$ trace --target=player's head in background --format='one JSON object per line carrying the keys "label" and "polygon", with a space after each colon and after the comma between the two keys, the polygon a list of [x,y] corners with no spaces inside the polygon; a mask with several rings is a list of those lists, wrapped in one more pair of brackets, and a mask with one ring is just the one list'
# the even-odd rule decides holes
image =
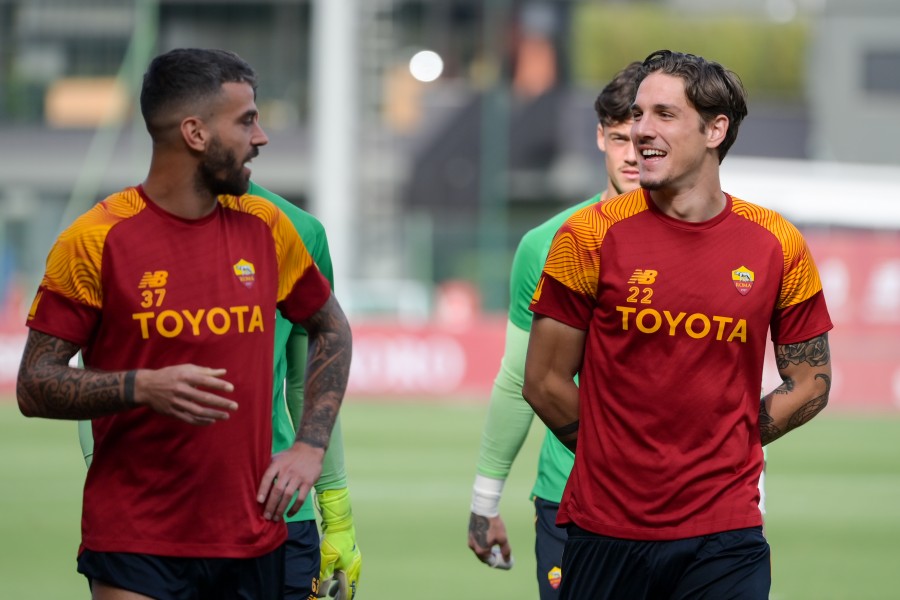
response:
{"label": "player's head in background", "polygon": [[250,171],[243,165],[259,154],[258,147],[269,142],[258,123],[258,110],[255,104],[257,77],[252,67],[235,53],[226,50],[183,48],[170,51],[153,58],[144,76],[140,100],[142,114],[153,142],[154,154],[171,152],[181,156],[188,155],[196,165],[196,185],[215,194],[241,195],[248,190]]}
{"label": "player's head in background", "polygon": [[715,123],[717,118],[724,115],[728,121],[721,140],[717,143],[718,160],[720,164],[737,138],[739,126],[748,113],[746,99],[746,93],[738,75],[719,64],[695,55],[667,50],[659,50],[650,54],[644,61],[637,79],[637,88],[651,75],[657,73],[679,78],[683,84],[683,91],[689,105],[700,114],[700,131],[704,133]]}
{"label": "player's head in background", "polygon": [[639,187],[639,172],[636,154],[631,138],[632,106],[637,87],[637,78],[643,65],[637,61],[630,64],[615,75],[595,99],[594,108],[598,117],[597,136],[597,146],[605,154],[605,165],[608,176],[607,188],[602,198],[607,199],[619,194],[631,191]]}

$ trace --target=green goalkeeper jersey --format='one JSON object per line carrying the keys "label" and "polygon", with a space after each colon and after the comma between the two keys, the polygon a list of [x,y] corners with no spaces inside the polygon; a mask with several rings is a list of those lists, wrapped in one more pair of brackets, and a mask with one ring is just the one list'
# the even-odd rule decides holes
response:
{"label": "green goalkeeper jersey", "polygon": [[[273,454],[287,449],[294,443],[302,411],[308,338],[305,330],[282,317],[279,311],[276,318],[274,356],[273,401]],[[248,193],[261,196],[273,202],[289,217],[319,269],[334,287],[332,263],[324,227],[318,219],[277,195],[251,182]],[[316,485],[316,490],[334,489],[346,487],[341,427],[338,416],[324,460],[322,474]],[[284,517],[287,522],[313,520],[315,515],[311,493],[297,514],[292,517]]]}
{"label": "green goalkeeper jersey", "polygon": [[[500,368],[493,387],[477,465],[477,472],[484,476],[505,480],[530,428],[534,413],[521,394],[524,381],[524,365],[532,314],[528,308],[542,271],[553,239],[558,229],[571,214],[588,205],[600,201],[600,194],[557,214],[525,234],[517,247],[512,266],[510,286],[510,306],[508,316],[506,344]],[[560,502],[566,482],[575,457],[548,429],[545,433],[538,461],[536,481],[531,495],[556,503]]]}
{"label": "green goalkeeper jersey", "polygon": [[[295,440],[295,423],[298,424],[302,412],[308,337],[304,329],[282,317],[279,311],[276,318],[274,356],[273,399],[273,454],[289,448]],[[251,182],[248,193],[266,198],[272,202],[288,216],[320,270],[333,286],[333,274],[331,258],[324,228],[318,219],[277,195]],[[319,491],[346,487],[342,437],[339,416],[335,423],[329,446],[324,457],[322,474],[315,487]],[[79,426],[79,436],[85,460],[90,462],[93,452],[93,440],[89,421],[80,421]],[[311,493],[297,514],[292,517],[285,516],[286,521],[304,521],[316,519]]]}

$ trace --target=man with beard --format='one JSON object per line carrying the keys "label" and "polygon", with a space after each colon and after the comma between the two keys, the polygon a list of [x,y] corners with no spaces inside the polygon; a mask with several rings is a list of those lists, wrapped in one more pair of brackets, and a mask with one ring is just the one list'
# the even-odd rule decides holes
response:
{"label": "man with beard", "polygon": [[[144,78],[140,107],[153,144],[149,173],[143,183],[112,195],[81,216],[58,238],[49,255],[45,274],[28,316],[29,333],[17,381],[18,406],[25,416],[91,420],[96,451],[85,485],[78,570],[88,578],[94,599],[194,599],[281,598],[284,581],[284,516],[296,513],[298,505],[285,512],[294,493],[304,498],[320,476],[324,452],[346,388],[352,341],[347,319],[289,219],[269,201],[247,193],[251,171],[245,166],[269,140],[259,125],[255,99],[256,73],[234,53],[218,50],[177,49],[153,59]],[[305,408],[293,446],[272,456],[272,372],[276,309],[309,332]],[[86,369],[68,367],[69,360],[81,349]]]}
{"label": "man with beard", "polygon": [[[361,553],[357,544],[345,468],[341,424],[338,414],[324,459],[321,476],[315,485],[315,501],[312,493],[305,499],[296,498],[294,502],[302,504],[298,513],[285,518],[288,529],[288,539],[285,546],[285,581],[284,600],[307,600],[315,596],[316,589],[322,595],[336,586],[344,586],[349,600],[357,594],[362,561]],[[273,453],[285,450],[293,444],[296,434],[296,425],[301,421],[308,349],[308,335],[303,328],[288,321],[278,312],[276,318],[274,355],[273,408]],[[333,267],[326,233],[320,221],[282,197],[251,181],[248,193],[268,199],[284,212],[298,232],[320,271],[333,287]],[[78,421],[78,432],[85,462],[89,467],[93,459],[94,449],[91,421]],[[318,505],[322,520],[323,535],[320,541],[313,504]]]}

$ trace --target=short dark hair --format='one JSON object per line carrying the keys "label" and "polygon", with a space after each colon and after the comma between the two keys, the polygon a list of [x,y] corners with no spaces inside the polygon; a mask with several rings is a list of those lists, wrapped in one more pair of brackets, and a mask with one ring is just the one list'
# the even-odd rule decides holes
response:
{"label": "short dark hair", "polygon": [[151,137],[159,130],[161,117],[171,112],[186,108],[221,94],[222,85],[226,83],[248,83],[256,91],[257,81],[256,74],[250,65],[236,54],[226,50],[212,49],[182,48],[172,50],[158,56],[152,60],[144,76],[140,99],[141,111]]}
{"label": "short dark hair", "polygon": [[747,115],[746,92],[740,79],[737,74],[725,68],[720,64],[695,55],[667,50],[659,50],[650,54],[644,61],[637,81],[637,85],[652,72],[659,72],[679,77],[683,80],[687,99],[700,114],[704,124],[709,124],[717,115],[725,115],[729,120],[728,129],[722,142],[718,147],[719,163],[721,163],[730,148],[736,140],[740,124]]}
{"label": "short dark hair", "polygon": [[602,90],[595,100],[594,107],[600,124],[606,127],[626,122],[632,118],[632,108],[637,88],[637,78],[642,68],[642,62],[636,61],[631,63],[616,74],[613,78]]}

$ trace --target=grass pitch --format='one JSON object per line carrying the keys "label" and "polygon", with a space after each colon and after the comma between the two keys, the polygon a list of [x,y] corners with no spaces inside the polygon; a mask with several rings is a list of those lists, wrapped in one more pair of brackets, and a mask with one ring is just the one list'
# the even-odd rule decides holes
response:
{"label": "grass pitch", "polygon": [[[478,563],[466,546],[470,491],[485,408],[482,404],[421,401],[401,404],[350,399],[342,412],[348,474],[363,564],[360,600],[455,599],[460,597],[517,599],[535,598],[532,511],[528,498],[542,430],[536,423],[507,483],[501,508],[512,542],[517,565],[510,571],[494,571]],[[773,600],[887,600],[900,595],[900,415],[851,415],[828,411],[809,424],[773,444],[769,450],[767,531],[773,551]],[[90,598],[86,582],[75,570],[84,469],[74,423],[24,419],[11,401],[3,400],[0,411],[0,597],[21,600],[62,600]]]}

